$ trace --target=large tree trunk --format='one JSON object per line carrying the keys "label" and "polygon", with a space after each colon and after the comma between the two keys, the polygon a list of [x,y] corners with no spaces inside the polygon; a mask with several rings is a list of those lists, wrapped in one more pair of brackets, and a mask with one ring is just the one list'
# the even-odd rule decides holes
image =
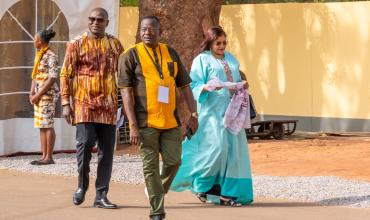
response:
{"label": "large tree trunk", "polygon": [[[160,18],[162,30],[161,42],[166,43],[175,49],[179,54],[185,66],[189,71],[193,59],[203,38],[203,32],[213,25],[218,25],[221,8],[223,0],[141,0],[139,7],[139,21],[143,17],[149,15],[154,15]],[[189,116],[189,113],[183,99],[179,96],[179,113],[183,124]],[[140,37],[137,33],[137,41],[140,41]]]}

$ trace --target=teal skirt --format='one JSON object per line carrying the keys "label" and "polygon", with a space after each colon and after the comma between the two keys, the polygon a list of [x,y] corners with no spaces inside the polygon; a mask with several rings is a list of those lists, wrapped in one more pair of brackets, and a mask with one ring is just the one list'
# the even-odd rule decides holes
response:
{"label": "teal skirt", "polygon": [[228,197],[234,197],[239,203],[246,204],[253,202],[253,193],[251,173],[247,141],[244,129],[239,134],[235,135],[231,133],[223,127],[222,120],[217,120],[217,117],[211,117],[208,114],[207,123],[200,122],[198,130],[191,140],[186,139],[183,143],[182,150],[182,163],[176,176],[171,186],[171,190],[179,192],[185,190],[189,190],[195,193],[205,193],[211,191],[214,196],[207,196],[207,198],[212,198],[210,202],[218,203],[220,198],[216,197],[220,195]]}

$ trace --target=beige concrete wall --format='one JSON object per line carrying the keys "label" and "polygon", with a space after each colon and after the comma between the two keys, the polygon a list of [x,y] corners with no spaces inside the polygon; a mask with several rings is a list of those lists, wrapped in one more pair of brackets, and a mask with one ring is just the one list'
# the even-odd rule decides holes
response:
{"label": "beige concrete wall", "polygon": [[[370,2],[357,2],[355,3],[302,4],[268,4],[223,6],[221,14],[221,24],[228,34],[229,44],[227,49],[236,56],[241,64],[241,69],[247,72],[251,87],[251,91],[258,111],[263,114],[295,116],[346,118],[355,119],[370,119],[370,49],[369,45],[370,33]],[[134,42],[138,20],[137,9],[133,8],[121,8],[120,37],[125,46]]]}
{"label": "beige concrete wall", "polygon": [[119,18],[119,38],[125,49],[134,44],[135,44],[135,39],[138,25],[139,15],[138,8],[136,7],[120,7]]}

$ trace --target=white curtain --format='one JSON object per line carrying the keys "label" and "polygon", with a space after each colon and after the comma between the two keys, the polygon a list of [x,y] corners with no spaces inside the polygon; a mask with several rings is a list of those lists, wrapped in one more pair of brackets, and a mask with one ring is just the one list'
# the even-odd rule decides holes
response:
{"label": "white curtain", "polygon": [[[43,25],[55,25],[58,31],[65,30],[70,31],[57,39],[51,42],[52,48],[57,50],[61,66],[64,55],[65,43],[69,40],[82,33],[87,31],[88,16],[93,8],[100,7],[104,8],[108,11],[110,23],[106,31],[111,34],[117,36],[118,32],[119,10],[119,0],[56,0],[52,1],[26,0],[0,0],[0,56],[2,57],[0,61],[0,155],[6,155],[18,152],[35,152],[40,151],[39,131],[33,127],[33,112],[32,107],[28,102],[28,94],[30,82],[31,81],[29,75],[32,70],[34,55],[35,51],[32,44],[32,39],[35,32],[40,28],[47,28]],[[75,149],[75,128],[70,126],[61,118],[55,118],[55,122],[54,126],[56,134],[55,150],[71,150]],[[59,17],[66,17],[62,22]],[[63,28],[59,27],[64,21]],[[49,8],[42,8],[45,4]],[[66,26],[67,23],[68,28],[63,30]],[[60,117],[60,107],[58,116]]]}

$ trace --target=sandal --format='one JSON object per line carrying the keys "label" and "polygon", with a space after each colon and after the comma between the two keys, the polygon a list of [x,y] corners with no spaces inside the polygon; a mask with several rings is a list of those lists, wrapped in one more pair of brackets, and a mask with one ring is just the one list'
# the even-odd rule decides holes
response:
{"label": "sandal", "polygon": [[237,207],[241,207],[242,205],[241,203],[237,202],[235,198],[222,197],[221,195],[220,200],[220,205],[225,206]]}
{"label": "sandal", "polygon": [[40,162],[44,160],[42,159],[38,160],[35,160],[30,162],[30,165],[38,165],[39,161]]}
{"label": "sandal", "polygon": [[197,198],[203,203],[206,203],[207,201],[207,194],[203,193],[196,193]]}
{"label": "sandal", "polygon": [[51,160],[44,161],[46,160],[40,161],[36,161],[34,165],[46,165],[55,164],[54,160],[51,159]]}

